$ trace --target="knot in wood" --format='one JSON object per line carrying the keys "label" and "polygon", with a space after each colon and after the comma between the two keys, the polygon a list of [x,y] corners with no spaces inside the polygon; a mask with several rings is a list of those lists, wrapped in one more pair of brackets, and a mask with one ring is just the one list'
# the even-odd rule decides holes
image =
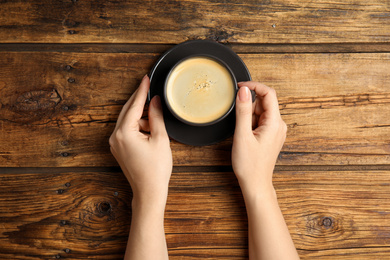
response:
{"label": "knot in wood", "polygon": [[69,29],[68,34],[72,35],[78,33],[74,30],[70,30]]}
{"label": "knot in wood", "polygon": [[111,204],[108,202],[102,202],[98,204],[98,212],[99,212],[104,215],[106,215],[110,213],[111,209]]}
{"label": "knot in wood", "polygon": [[59,103],[62,99],[55,88],[50,91],[44,90],[37,90],[26,92],[17,98],[16,103],[14,107],[17,111],[22,112],[35,112],[39,110],[45,110],[53,108]]}
{"label": "knot in wood", "polygon": [[75,79],[73,78],[68,78],[68,82],[70,83],[74,83],[75,81]]}
{"label": "knot in wood", "polygon": [[328,217],[324,217],[322,221],[323,226],[327,228],[330,228],[333,224],[333,223],[332,219]]}
{"label": "knot in wood", "polygon": [[351,230],[354,228],[352,227],[353,221],[345,221],[344,216],[334,214],[336,215],[329,216],[329,213],[322,214],[320,213],[315,213],[307,216],[306,228],[311,237],[328,237],[326,238],[332,237],[336,238],[337,237],[346,235],[346,230]]}
{"label": "knot in wood", "polygon": [[67,248],[63,250],[65,251],[63,252],[67,253],[71,253],[71,249]]}

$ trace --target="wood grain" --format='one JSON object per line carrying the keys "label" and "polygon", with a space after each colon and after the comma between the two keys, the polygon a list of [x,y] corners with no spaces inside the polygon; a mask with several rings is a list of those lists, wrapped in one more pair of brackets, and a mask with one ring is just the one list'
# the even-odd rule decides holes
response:
{"label": "wood grain", "polygon": [[42,1],[35,0],[27,2],[1,1],[0,6],[0,42],[17,43],[93,43],[176,43],[197,38],[208,38],[223,42],[260,43],[364,43],[390,42],[390,34],[389,5],[387,1],[375,0],[317,1],[303,0],[298,2],[290,0],[276,1],[245,1],[241,0],[213,1],[176,0],[167,2],[162,0],[108,1],[93,3],[86,1]]}
{"label": "wood grain", "polygon": [[[56,53],[3,53],[0,57],[2,68],[0,72],[0,166],[12,167],[75,166],[112,166],[117,164],[109,152],[108,140],[122,106],[137,87],[140,80],[158,58],[158,54]],[[390,160],[390,110],[389,73],[390,55],[386,53],[357,53],[351,54],[241,54],[254,79],[277,89],[282,116],[289,127],[287,140],[278,161],[278,165],[337,165],[360,164],[379,165],[388,164]],[[172,141],[174,164],[191,166],[214,165],[230,165],[231,138],[216,145],[201,147],[192,147]]]}
{"label": "wood grain", "polygon": [[30,174],[1,174],[1,180],[0,203],[1,207],[0,244],[0,259],[47,259],[60,257],[86,259],[92,257],[98,259],[118,259],[123,258],[123,252],[128,234],[131,210],[129,198],[131,198],[130,189],[122,173],[78,173],[44,174],[40,173]]}
{"label": "wood grain", "polygon": [[[47,170],[43,169],[25,170],[21,168],[13,173],[9,172],[0,174],[0,259],[49,259],[58,257],[76,259],[122,259],[130,224],[131,210],[131,190],[122,173],[108,169],[92,171],[79,169],[74,171],[63,168]],[[390,181],[390,171],[277,171],[274,175],[274,184],[277,191],[279,202],[295,244],[302,259],[385,259],[390,253],[389,242],[390,225],[388,218],[390,211],[390,203],[388,199],[388,188]],[[247,259],[247,224],[244,202],[237,182],[232,172],[174,172],[171,178],[169,194],[165,217],[165,227],[169,252],[172,259],[227,259]]]}
{"label": "wood grain", "polygon": [[[390,202],[388,198],[390,182],[390,5],[388,0],[318,0],[245,1],[241,0],[173,0],[91,1],[69,0],[60,1],[33,0],[29,1],[0,1],[0,259],[123,259],[124,252],[131,223],[131,189],[109,150],[108,140],[122,106],[136,89],[142,76],[148,72],[161,54],[178,43],[194,39],[211,39],[231,47],[247,64],[253,79],[275,88],[278,94],[281,114],[288,127],[288,136],[275,168],[274,181],[281,209],[301,259],[390,259]],[[171,141],[174,162],[165,217],[165,228],[170,259],[248,259],[247,220],[244,203],[239,186],[231,168],[230,154],[232,138],[212,146],[194,147]]]}
{"label": "wood grain", "polygon": [[[234,43],[228,42],[223,44],[230,47],[234,51],[241,54],[280,53],[390,53],[390,42],[380,43],[330,43],[326,44],[322,43],[308,43],[288,44],[284,43],[256,44]],[[61,52],[104,53],[163,53],[176,45],[174,44],[146,44],[124,43],[70,43],[66,44],[56,43],[0,43],[0,52]]]}

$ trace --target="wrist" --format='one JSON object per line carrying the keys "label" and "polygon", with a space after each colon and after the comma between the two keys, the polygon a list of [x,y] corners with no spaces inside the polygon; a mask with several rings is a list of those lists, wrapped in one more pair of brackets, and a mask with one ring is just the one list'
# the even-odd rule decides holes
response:
{"label": "wrist", "polygon": [[272,184],[268,184],[270,185],[266,185],[254,187],[242,187],[242,191],[245,202],[248,203],[256,202],[256,203],[264,201],[268,201],[277,200],[277,196],[274,188]]}
{"label": "wrist", "polygon": [[164,211],[166,206],[168,191],[164,191],[157,193],[157,192],[141,194],[139,193],[134,193],[133,195],[132,204],[132,208],[135,209],[150,210],[148,209],[155,211]]}
{"label": "wrist", "polygon": [[270,189],[265,192],[249,193],[244,194],[244,198],[248,219],[249,220],[257,216],[259,216],[265,214],[269,214],[274,208],[278,207],[278,203],[276,193],[274,189]]}

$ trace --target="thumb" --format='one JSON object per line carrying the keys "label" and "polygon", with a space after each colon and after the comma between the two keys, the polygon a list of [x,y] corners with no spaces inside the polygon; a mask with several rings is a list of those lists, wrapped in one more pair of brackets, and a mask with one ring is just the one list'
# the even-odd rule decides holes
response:
{"label": "thumb", "polygon": [[159,96],[154,96],[151,101],[150,103],[149,110],[149,119],[150,131],[152,138],[156,137],[157,138],[164,137],[168,137],[165,126],[163,118],[163,114],[161,106],[161,100]]}
{"label": "thumb", "polygon": [[243,86],[239,89],[236,100],[236,133],[240,134],[241,133],[247,133],[252,131],[252,99],[250,91],[248,87]]}

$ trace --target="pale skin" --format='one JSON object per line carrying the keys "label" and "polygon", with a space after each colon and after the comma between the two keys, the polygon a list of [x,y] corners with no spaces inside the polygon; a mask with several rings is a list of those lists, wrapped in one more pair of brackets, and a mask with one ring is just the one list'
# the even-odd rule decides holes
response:
{"label": "pale skin", "polygon": [[[248,218],[249,248],[249,258],[254,260],[261,259],[271,260],[276,259],[299,259],[298,255],[279,207],[275,191],[272,182],[272,176],[277,157],[285,141],[287,128],[280,115],[276,94],[273,89],[256,82],[240,82],[236,102],[236,127],[233,140],[232,157],[232,166],[240,185],[246,205]],[[168,193],[168,185],[172,170],[172,156],[168,134],[165,129],[159,97],[154,97],[149,105],[148,120],[141,118],[143,113],[150,84],[149,78],[145,75],[139,87],[122,109],[114,131],[110,138],[111,151],[121,167],[133,190],[132,211],[132,219],[129,238],[124,259],[138,260],[153,259],[169,259],[164,230],[164,214]],[[254,90],[256,94],[256,101],[252,104],[250,90]]]}

